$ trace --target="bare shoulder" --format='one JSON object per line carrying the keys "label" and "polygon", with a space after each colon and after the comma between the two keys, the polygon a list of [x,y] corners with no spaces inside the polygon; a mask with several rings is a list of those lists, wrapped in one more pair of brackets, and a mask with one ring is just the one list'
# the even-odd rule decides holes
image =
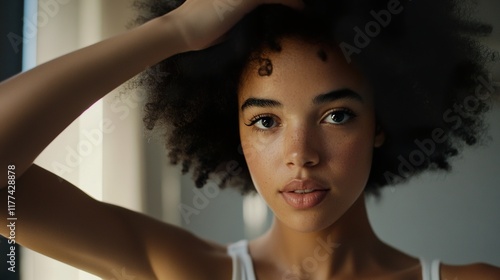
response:
{"label": "bare shoulder", "polygon": [[136,239],[142,243],[150,265],[157,279],[223,279],[230,279],[232,271],[232,264],[225,245],[206,240],[182,228],[162,222],[148,216],[117,207],[117,211],[124,211],[124,215],[128,221],[135,229]]}
{"label": "bare shoulder", "polygon": [[473,263],[475,264],[463,265],[451,265],[443,264],[441,267],[441,279],[448,280],[479,280],[477,279],[486,280],[496,280],[500,279],[500,268],[495,266],[483,263]]}
{"label": "bare shoulder", "polygon": [[[154,249],[150,246],[150,256],[151,264],[155,269],[158,279],[205,279],[209,280],[214,279],[228,280],[231,279],[232,269],[232,259],[227,253],[226,246],[205,240],[186,232],[182,241],[175,245],[175,255],[171,254],[170,248],[173,244],[162,244],[162,242],[158,242]],[[165,265],[167,260],[170,265]]]}

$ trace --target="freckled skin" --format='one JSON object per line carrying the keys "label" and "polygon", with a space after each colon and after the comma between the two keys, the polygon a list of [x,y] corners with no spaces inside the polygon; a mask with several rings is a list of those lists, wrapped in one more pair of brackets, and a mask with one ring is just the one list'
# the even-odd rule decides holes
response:
{"label": "freckled skin", "polygon": [[[251,63],[244,74],[238,95],[240,107],[248,98],[272,99],[280,102],[283,106],[270,108],[251,107],[240,111],[239,119],[241,140],[243,144],[243,149],[252,178],[257,189],[273,211],[279,223],[299,232],[313,232],[325,229],[333,224],[349,209],[362,193],[369,175],[373,149],[383,143],[383,134],[376,135],[376,126],[372,98],[369,88],[352,66],[347,64],[339,52],[295,39],[283,39],[282,44],[282,51],[265,53],[273,63],[273,73],[269,76],[258,76],[258,66]],[[305,210],[297,210],[286,203],[278,191],[293,178],[310,178],[329,188],[330,192],[319,205]],[[318,95],[341,89],[349,89],[362,96],[363,102],[353,99],[342,99],[318,105],[313,103],[313,99]],[[254,126],[247,126],[252,118],[261,114],[273,115],[279,125],[265,131],[257,131]],[[324,122],[331,109],[351,109],[356,116],[341,124],[335,124]],[[317,53],[325,49],[328,59],[321,59]]]}

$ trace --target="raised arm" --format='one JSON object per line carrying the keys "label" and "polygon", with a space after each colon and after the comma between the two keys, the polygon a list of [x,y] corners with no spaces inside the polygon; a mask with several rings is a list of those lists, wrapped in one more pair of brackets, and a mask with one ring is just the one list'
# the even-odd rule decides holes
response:
{"label": "raised arm", "polygon": [[[0,166],[15,164],[19,175],[23,173],[44,148],[68,125],[95,102],[116,87],[134,75],[164,58],[182,51],[186,48],[182,41],[172,16],[166,16],[154,20],[129,32],[58,58],[12,78],[0,84]],[[2,181],[2,187],[7,182]]]}

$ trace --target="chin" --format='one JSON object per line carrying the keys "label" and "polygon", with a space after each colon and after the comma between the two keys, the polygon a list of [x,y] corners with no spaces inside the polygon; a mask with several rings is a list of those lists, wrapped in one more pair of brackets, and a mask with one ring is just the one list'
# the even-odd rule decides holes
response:
{"label": "chin", "polygon": [[319,213],[311,213],[313,211],[306,211],[310,213],[307,213],[305,211],[301,213],[285,214],[287,216],[286,219],[281,219],[278,217],[279,222],[289,228],[295,231],[303,233],[312,233],[321,231],[333,225],[339,218],[331,215],[325,215],[325,212]]}

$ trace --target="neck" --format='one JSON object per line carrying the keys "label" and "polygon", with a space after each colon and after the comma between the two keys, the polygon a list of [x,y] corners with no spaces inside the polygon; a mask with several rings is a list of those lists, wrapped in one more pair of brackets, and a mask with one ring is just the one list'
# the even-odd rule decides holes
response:
{"label": "neck", "polygon": [[387,250],[386,245],[377,238],[370,225],[366,210],[364,198],[362,195],[340,219],[330,226],[319,231],[306,233],[293,230],[287,227],[275,219],[272,227],[264,236],[252,242],[251,247],[252,254],[260,254],[264,260],[266,255],[275,257],[270,262],[281,269],[284,275],[299,275],[308,279],[326,279],[335,275],[346,274],[352,275],[364,271],[377,262],[376,257],[381,255],[383,250]]}

